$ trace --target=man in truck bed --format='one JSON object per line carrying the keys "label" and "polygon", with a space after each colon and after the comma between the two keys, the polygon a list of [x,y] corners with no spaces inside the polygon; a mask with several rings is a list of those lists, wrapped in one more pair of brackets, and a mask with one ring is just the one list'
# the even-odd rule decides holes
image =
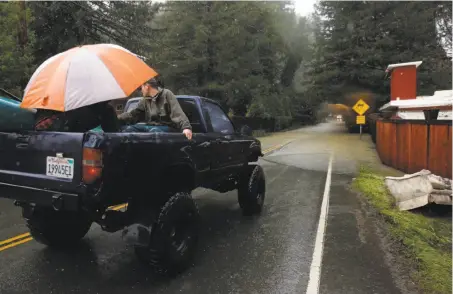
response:
{"label": "man in truck bed", "polygon": [[141,86],[143,97],[136,108],[129,112],[126,112],[118,116],[119,121],[126,124],[134,124],[138,122],[143,122],[161,125],[174,125],[182,131],[189,140],[192,138],[192,128],[188,119],[178,102],[174,94],[169,90],[160,88],[156,79],[152,79]]}

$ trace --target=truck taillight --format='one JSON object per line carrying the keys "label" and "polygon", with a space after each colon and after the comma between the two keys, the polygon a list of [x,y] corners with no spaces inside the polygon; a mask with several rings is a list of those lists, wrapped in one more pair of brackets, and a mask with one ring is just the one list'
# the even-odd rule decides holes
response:
{"label": "truck taillight", "polygon": [[102,173],[103,164],[102,159],[102,154],[101,150],[90,148],[83,148],[83,173],[82,175],[84,184],[91,184],[101,177]]}

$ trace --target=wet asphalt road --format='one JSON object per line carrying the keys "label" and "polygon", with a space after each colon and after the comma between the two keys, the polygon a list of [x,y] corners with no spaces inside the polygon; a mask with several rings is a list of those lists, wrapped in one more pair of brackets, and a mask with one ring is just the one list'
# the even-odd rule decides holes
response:
{"label": "wet asphalt road", "polygon": [[[261,160],[267,179],[267,192],[264,211],[260,217],[250,218],[242,217],[237,201],[237,192],[221,194],[200,189],[194,193],[203,221],[199,251],[194,266],[181,275],[170,280],[157,277],[137,261],[132,249],[123,243],[119,233],[109,234],[101,231],[98,226],[94,225],[79,247],[68,252],[52,250],[32,241],[0,252],[0,293],[236,293],[306,293],[322,199],[326,178],[329,155],[336,152],[328,142],[332,137],[343,133],[343,127],[335,124],[325,124],[289,132],[284,136],[294,141],[281,149],[270,154]],[[331,194],[331,208],[329,209],[320,287],[320,293],[400,293],[383,258],[371,225],[366,223],[357,198],[347,187],[357,167],[356,162],[339,158],[334,161]],[[0,241],[27,232],[18,210],[10,201],[0,200]]]}

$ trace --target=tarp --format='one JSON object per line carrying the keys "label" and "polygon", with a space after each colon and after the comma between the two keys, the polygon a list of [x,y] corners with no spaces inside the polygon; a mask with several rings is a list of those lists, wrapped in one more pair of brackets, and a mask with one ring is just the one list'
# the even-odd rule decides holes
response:
{"label": "tarp", "polygon": [[385,177],[385,184],[395,199],[397,207],[401,210],[409,210],[424,206],[430,203],[433,203],[445,205],[452,205],[452,183],[450,179],[446,179],[435,175],[426,169],[413,174],[409,174],[402,177]]}
{"label": "tarp", "polygon": [[9,98],[0,96],[0,130],[5,132],[12,131],[33,130],[34,124],[35,110],[24,109],[20,108],[20,102]]}

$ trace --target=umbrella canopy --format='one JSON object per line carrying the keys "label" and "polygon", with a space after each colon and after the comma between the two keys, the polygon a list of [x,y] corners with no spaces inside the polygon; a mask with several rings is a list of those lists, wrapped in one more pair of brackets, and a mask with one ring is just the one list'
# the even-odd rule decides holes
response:
{"label": "umbrella canopy", "polygon": [[127,97],[142,84],[158,74],[133,53],[122,47],[111,44],[97,44],[76,47],[54,56],[42,63],[34,73],[26,87],[21,105],[22,108],[37,108],[61,111],[67,111],[100,102]]}

